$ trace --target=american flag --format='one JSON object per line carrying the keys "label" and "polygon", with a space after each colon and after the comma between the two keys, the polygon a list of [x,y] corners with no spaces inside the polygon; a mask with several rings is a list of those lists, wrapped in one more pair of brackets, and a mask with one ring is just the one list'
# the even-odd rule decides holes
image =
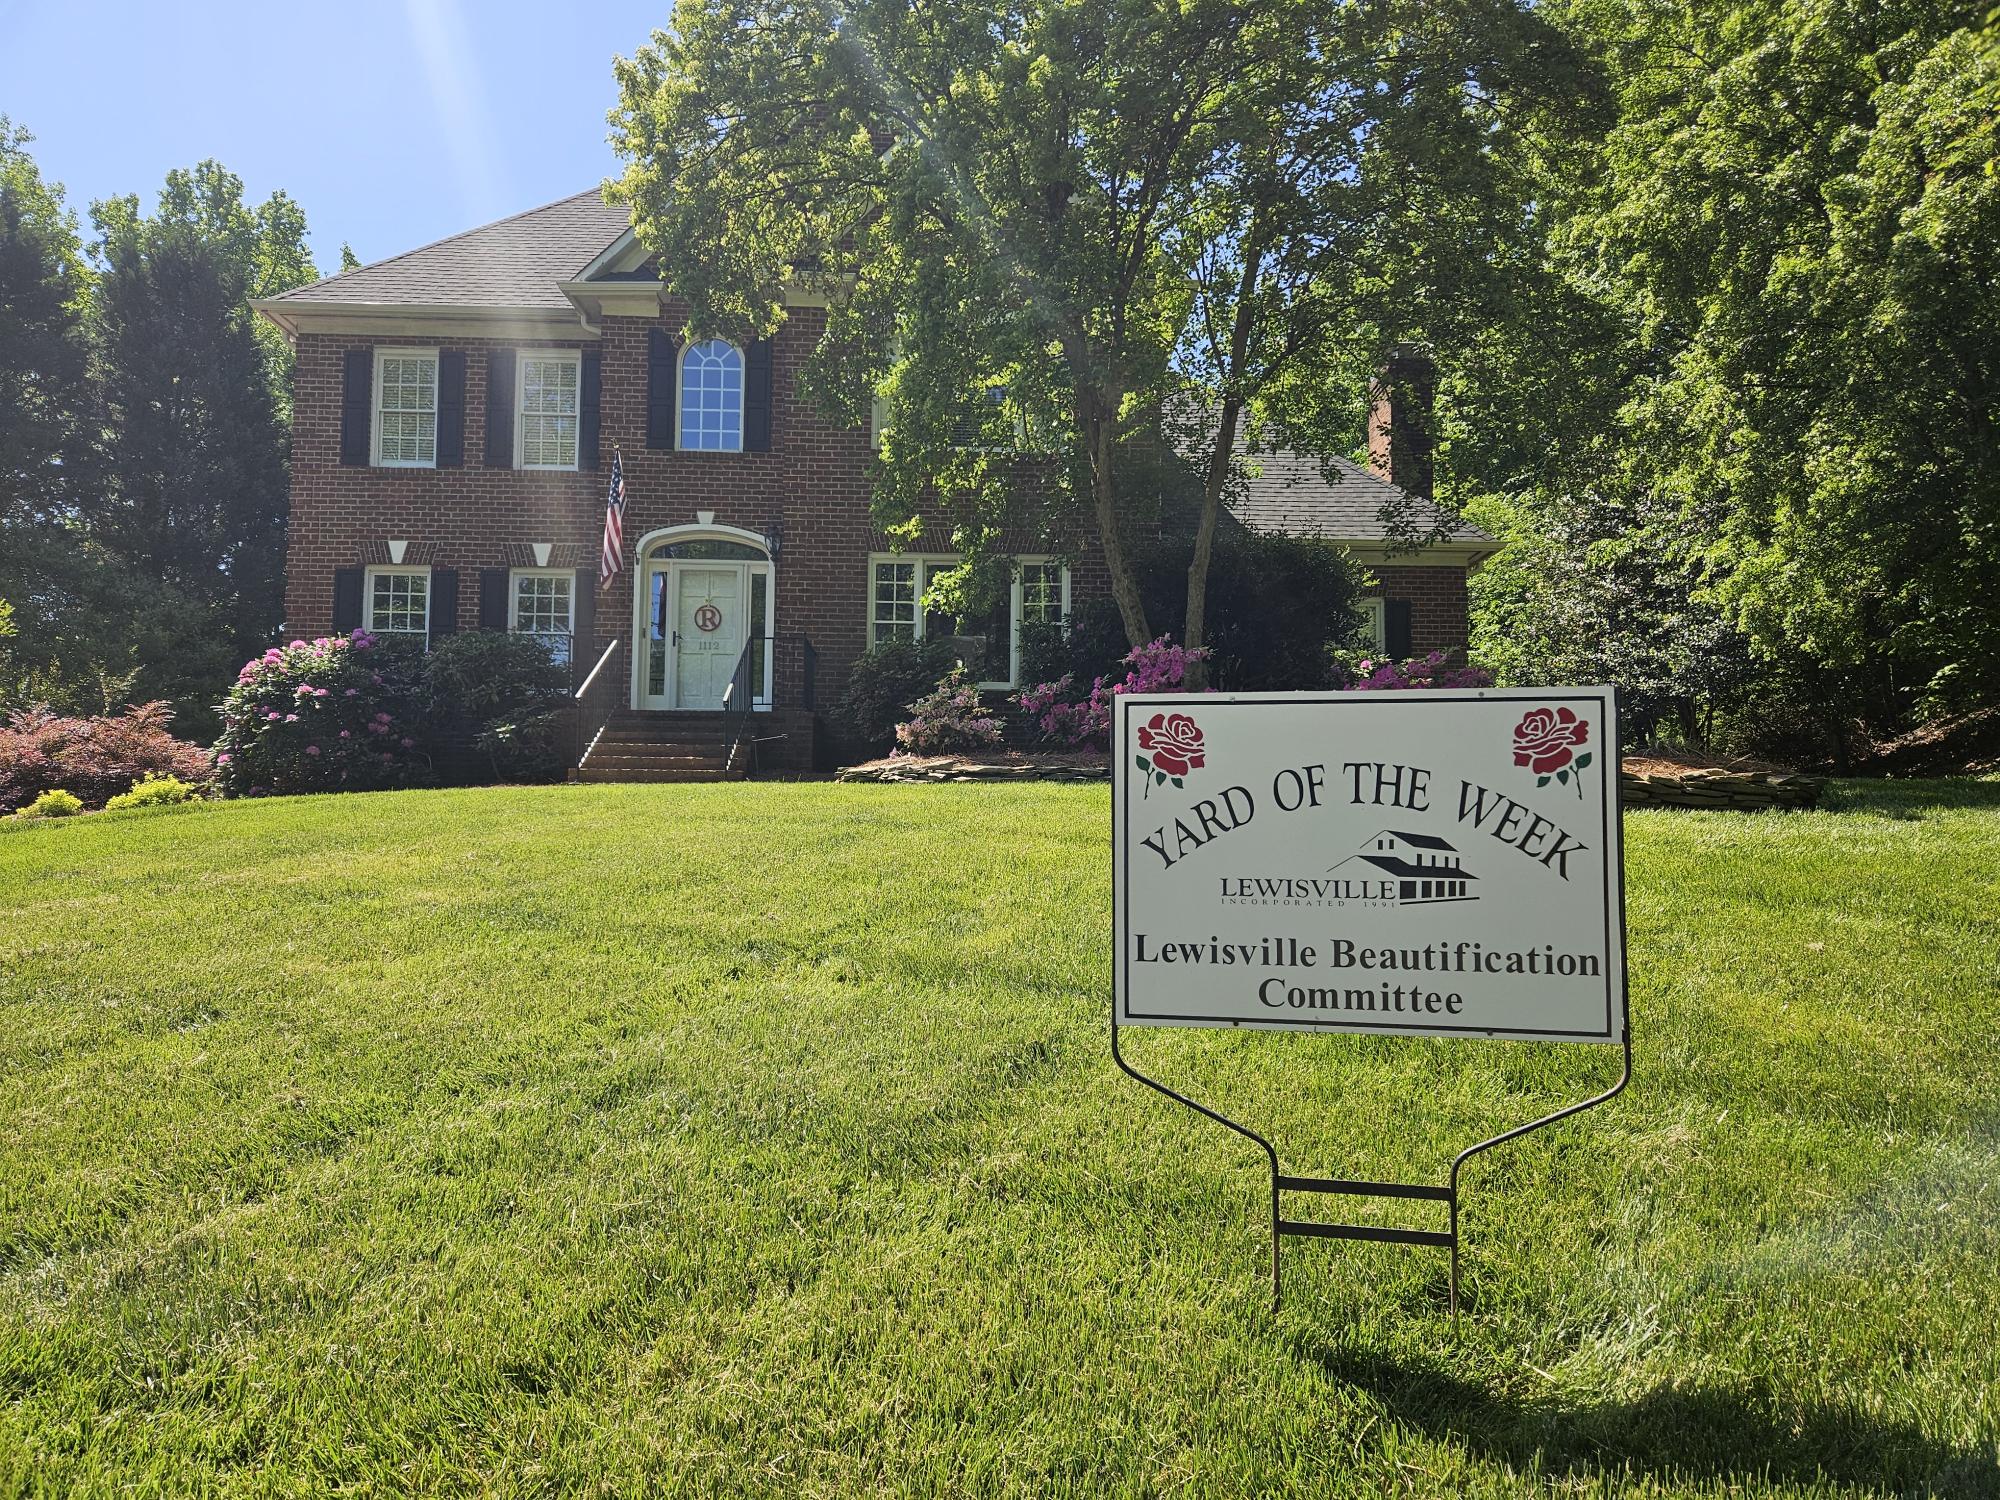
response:
{"label": "american flag", "polygon": [[607,499],[607,506],[600,565],[600,588],[608,583],[622,568],[622,519],[626,496],[621,454],[615,452]]}

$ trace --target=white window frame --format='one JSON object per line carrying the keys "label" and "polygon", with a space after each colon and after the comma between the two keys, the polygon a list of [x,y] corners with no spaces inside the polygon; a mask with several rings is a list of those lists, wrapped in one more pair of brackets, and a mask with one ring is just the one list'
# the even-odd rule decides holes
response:
{"label": "white window frame", "polygon": [[510,633],[529,633],[539,637],[542,633],[538,631],[524,632],[520,622],[520,603],[519,582],[524,578],[538,577],[559,578],[567,581],[570,586],[568,601],[568,622],[562,633],[569,638],[568,654],[564,660],[564,665],[574,660],[575,646],[576,595],[578,586],[576,570],[538,567],[510,568],[508,583],[508,628]]}
{"label": "white window frame", "polygon": [[1386,610],[1384,597],[1378,595],[1371,595],[1360,599],[1360,606],[1365,618],[1365,635],[1368,646],[1378,656],[1386,651]]}
{"label": "white window frame", "polygon": [[379,576],[421,576],[425,581],[424,627],[421,633],[424,647],[428,649],[431,632],[431,620],[434,598],[431,586],[432,568],[421,565],[370,565],[364,571],[363,610],[363,627],[372,635],[414,636],[419,632],[378,628],[375,618],[375,604],[374,583]]}
{"label": "white window frame", "polygon": [[[580,468],[583,402],[580,350],[559,348],[523,348],[516,351],[515,387],[513,400],[514,446],[514,465],[517,470],[548,472],[577,472]],[[525,435],[527,383],[525,377],[525,365],[531,361],[567,363],[575,372],[577,397],[575,458],[567,464],[527,463],[525,459]]]}
{"label": "white window frame", "polygon": [[[745,406],[749,376],[747,351],[730,340],[717,337],[693,338],[680,349],[675,359],[674,445],[676,450],[693,453],[739,453],[744,451],[746,418]],[[696,346],[719,342],[734,351],[739,361],[741,379],[739,383],[735,446],[731,448],[689,448],[684,446],[683,399],[687,359]]]}
{"label": "white window frame", "polygon": [[[876,552],[869,555],[865,591],[865,638],[871,648],[876,644],[876,569],[885,564],[915,564],[915,615],[911,640],[922,641],[926,635],[928,611],[923,602],[932,573],[959,566],[959,555],[943,553],[900,553]],[[1021,630],[1024,620],[1024,598],[1022,569],[1033,564],[1057,564],[1060,568],[1061,617],[1067,619],[1071,612],[1072,573],[1067,563],[1046,554],[1023,554],[1011,559],[1015,565],[1009,585],[1009,673],[1007,679],[982,681],[977,684],[982,690],[1012,690],[1021,685]]]}
{"label": "white window frame", "polygon": [[[439,348],[379,345],[374,348],[370,401],[370,464],[374,467],[410,468],[435,468],[437,448],[437,398],[439,391]],[[391,359],[428,358],[432,367],[433,404],[431,412],[432,457],[428,459],[384,459],[380,447],[384,361]]]}

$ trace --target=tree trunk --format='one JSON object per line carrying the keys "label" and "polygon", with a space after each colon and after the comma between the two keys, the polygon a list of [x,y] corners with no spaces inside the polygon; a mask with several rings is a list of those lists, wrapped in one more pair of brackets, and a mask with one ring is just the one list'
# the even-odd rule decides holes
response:
{"label": "tree trunk", "polygon": [[[1219,413],[1216,438],[1210,457],[1188,577],[1183,645],[1191,651],[1204,646],[1206,585],[1223,491],[1226,485],[1243,398],[1238,381],[1244,376],[1253,320],[1252,297],[1256,289],[1264,256],[1262,229],[1254,221],[1237,291],[1228,358],[1226,391]],[[1208,674],[1204,660],[1190,661],[1183,684],[1189,691],[1205,691]]]}
{"label": "tree trunk", "polygon": [[[1211,454],[1188,576],[1183,646],[1193,651],[1204,643],[1206,588],[1222,492],[1225,485],[1241,407],[1240,399],[1232,395],[1222,403],[1215,446]],[[1183,686],[1192,693],[1207,690],[1207,663],[1200,659],[1189,661]]]}
{"label": "tree trunk", "polygon": [[1103,394],[1092,389],[1078,392],[1078,414],[1090,455],[1093,507],[1111,588],[1130,646],[1135,650],[1153,640],[1138,584],[1124,550],[1119,528],[1114,486],[1114,468],[1116,403],[1106,401]]}

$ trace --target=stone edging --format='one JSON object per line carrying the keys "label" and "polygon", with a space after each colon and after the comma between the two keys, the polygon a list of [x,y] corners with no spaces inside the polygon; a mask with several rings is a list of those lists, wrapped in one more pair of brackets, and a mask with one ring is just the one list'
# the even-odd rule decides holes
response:
{"label": "stone edging", "polygon": [[1766,773],[1734,772],[1719,768],[1703,768],[1671,773],[1621,771],[1621,793],[1625,807],[1670,807],[1757,810],[1773,808],[1812,808],[1826,784],[1824,778]]}

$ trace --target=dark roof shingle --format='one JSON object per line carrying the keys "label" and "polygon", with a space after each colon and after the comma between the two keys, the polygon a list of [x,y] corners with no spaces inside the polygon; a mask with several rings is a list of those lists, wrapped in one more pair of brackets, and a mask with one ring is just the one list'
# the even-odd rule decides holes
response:
{"label": "dark roof shingle", "polygon": [[389,305],[570,310],[572,305],[559,289],[620,237],[630,225],[626,208],[606,204],[599,189],[593,189],[282,294],[275,303],[337,306]]}
{"label": "dark roof shingle", "polygon": [[[1403,532],[1428,533],[1442,516],[1434,503],[1414,497],[1345,457],[1321,458],[1284,448],[1248,451],[1240,440],[1237,449],[1253,472],[1231,511],[1251,530],[1301,536],[1320,536],[1344,540],[1390,540],[1392,517],[1400,521]],[[1443,540],[1465,542],[1492,541],[1486,533],[1462,520],[1454,520],[1443,534]]]}

